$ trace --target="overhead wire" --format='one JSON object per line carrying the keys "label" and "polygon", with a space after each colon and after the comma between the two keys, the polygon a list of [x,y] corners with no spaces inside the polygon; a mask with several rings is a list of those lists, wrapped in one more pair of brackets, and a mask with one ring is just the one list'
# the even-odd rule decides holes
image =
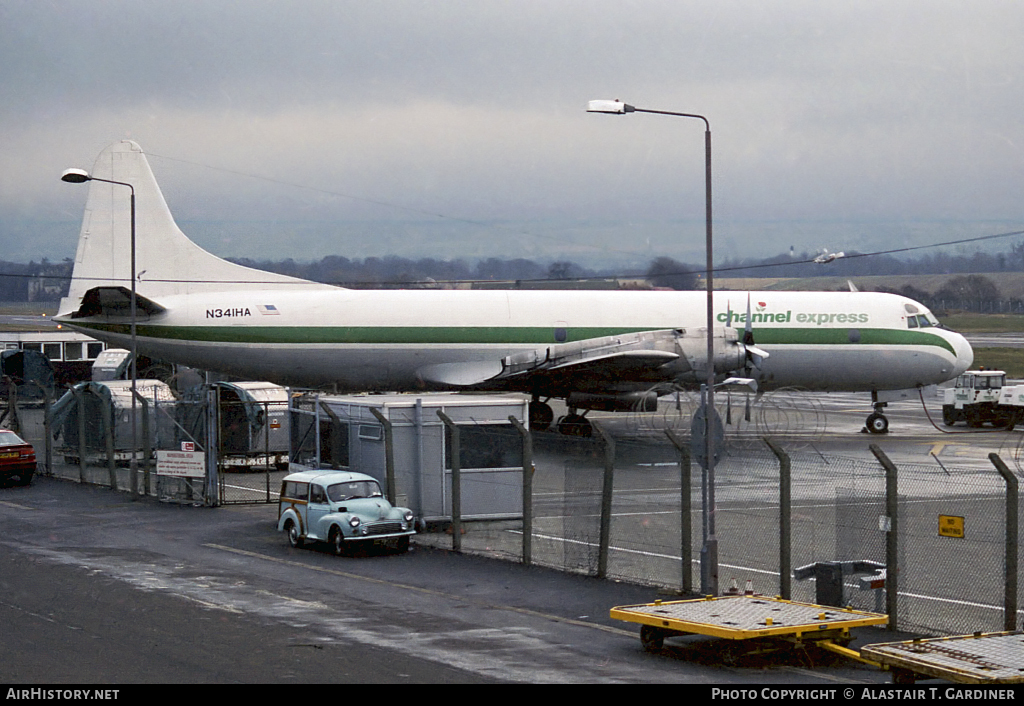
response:
{"label": "overhead wire", "polygon": [[[475,279],[431,280],[436,284],[490,284],[515,283],[530,284],[552,282],[584,282],[639,278],[649,276],[641,273],[619,273],[560,278],[527,278],[512,280]],[[1024,230],[1019,230],[930,244],[863,253],[852,253],[836,259],[853,259],[895,254],[920,250],[1024,235]],[[717,275],[730,272],[799,265],[818,264],[814,258],[799,260],[790,260],[783,262],[748,264],[712,268],[712,274]],[[425,284],[421,282],[402,280],[372,282],[356,281],[328,281],[320,283],[336,286],[390,286]],[[66,280],[72,279],[72,275],[7,273],[0,272],[0,276],[37,279],[41,277],[49,279]],[[657,278],[684,275],[706,275],[706,269],[689,269],[657,273]],[[239,284],[280,285],[285,283],[260,280],[216,280],[216,282],[226,284]],[[148,282],[168,282],[187,283],[210,282],[210,280],[170,279],[149,279]],[[116,278],[100,278],[78,277],[84,281],[117,281]],[[130,282],[129,278],[123,278],[124,282]]]}

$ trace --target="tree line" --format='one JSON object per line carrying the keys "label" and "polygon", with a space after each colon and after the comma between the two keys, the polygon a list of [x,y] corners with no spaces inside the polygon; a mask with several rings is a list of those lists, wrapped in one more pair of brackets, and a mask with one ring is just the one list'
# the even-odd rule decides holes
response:
{"label": "tree line", "polygon": [[[340,286],[359,288],[451,287],[458,283],[476,283],[479,287],[491,283],[527,283],[537,288],[565,286],[566,282],[582,288],[612,279],[641,281],[652,287],[682,290],[702,288],[702,266],[687,264],[666,256],[653,258],[646,267],[630,272],[590,269],[564,259],[547,263],[522,258],[512,259],[490,258],[474,261],[427,258],[413,259],[396,256],[357,258],[328,256],[312,262],[231,258],[233,262],[258,269]],[[934,295],[909,286],[898,292],[927,304],[939,300],[995,301],[1001,298],[997,286],[978,272],[1024,271],[1024,239],[1001,253],[952,254],[941,252],[924,254],[916,258],[900,259],[889,255],[865,256],[853,251],[822,265],[810,262],[816,255],[787,253],[764,259],[727,260],[716,268],[716,277],[806,277],[824,274],[846,277],[876,275],[959,274]],[[66,295],[73,265],[70,257],[56,264],[45,259],[25,264],[0,261],[0,301],[54,301]]]}

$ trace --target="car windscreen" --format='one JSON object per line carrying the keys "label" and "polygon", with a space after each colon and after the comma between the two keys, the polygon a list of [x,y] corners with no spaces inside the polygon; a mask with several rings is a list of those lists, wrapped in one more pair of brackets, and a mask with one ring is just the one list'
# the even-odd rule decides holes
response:
{"label": "car windscreen", "polygon": [[26,443],[18,435],[11,431],[5,430],[0,430],[0,446],[22,445]]}
{"label": "car windscreen", "polygon": [[339,502],[359,498],[383,497],[383,494],[377,482],[370,480],[362,480],[334,484],[329,486],[327,490],[329,499],[333,502]]}

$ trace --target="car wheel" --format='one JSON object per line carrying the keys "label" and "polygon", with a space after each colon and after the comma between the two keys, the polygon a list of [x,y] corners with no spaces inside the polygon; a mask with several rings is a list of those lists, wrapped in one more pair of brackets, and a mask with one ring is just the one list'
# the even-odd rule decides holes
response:
{"label": "car wheel", "polygon": [[329,539],[330,543],[332,544],[335,555],[340,556],[344,556],[347,551],[346,543],[341,530],[336,527],[332,529]]}
{"label": "car wheel", "polygon": [[297,549],[303,545],[303,538],[302,538],[297,524],[291,520],[287,520],[285,527],[285,531],[287,535],[290,546]]}
{"label": "car wheel", "polygon": [[399,537],[396,543],[396,551],[399,553],[404,553],[408,552],[410,545],[410,538],[407,536]]}

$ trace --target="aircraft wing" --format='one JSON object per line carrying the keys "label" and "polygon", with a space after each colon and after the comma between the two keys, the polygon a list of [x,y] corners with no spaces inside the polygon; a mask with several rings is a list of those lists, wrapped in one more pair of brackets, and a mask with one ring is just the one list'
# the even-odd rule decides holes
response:
{"label": "aircraft wing", "polygon": [[511,387],[521,387],[526,380],[539,376],[551,379],[585,379],[592,382],[603,381],[635,381],[668,380],[671,376],[665,369],[667,365],[674,370],[681,361],[684,369],[690,369],[687,360],[681,355],[677,342],[680,331],[665,330],[634,333],[588,339],[581,341],[547,346],[514,354],[497,360],[433,365],[420,370],[421,377],[427,381],[448,385],[471,386],[486,383],[507,383]]}

